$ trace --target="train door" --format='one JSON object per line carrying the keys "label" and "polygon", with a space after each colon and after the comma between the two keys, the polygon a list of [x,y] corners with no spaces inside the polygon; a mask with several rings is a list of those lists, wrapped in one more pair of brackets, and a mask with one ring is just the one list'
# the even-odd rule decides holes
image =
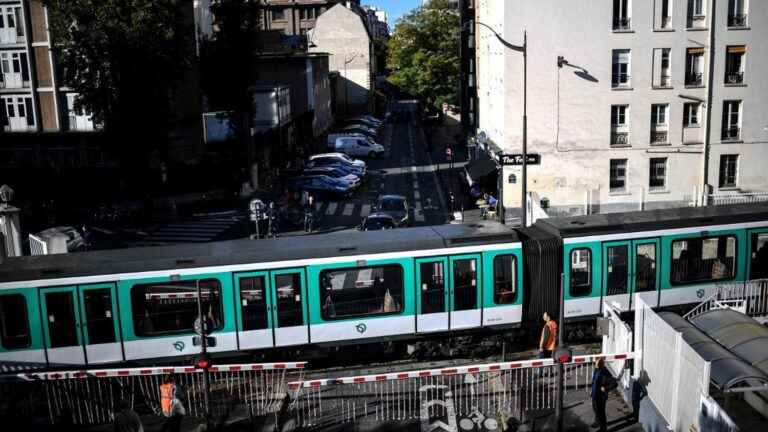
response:
{"label": "train door", "polygon": [[85,354],[81,329],[81,320],[79,311],[77,291],[76,287],[61,287],[59,288],[45,288],[40,290],[42,315],[44,319],[43,331],[44,335],[44,344],[49,365],[53,366],[60,365],[85,365]]}
{"label": "train door", "polygon": [[449,326],[451,330],[458,329],[480,327],[482,318],[480,292],[478,285],[480,278],[480,254],[469,254],[467,255],[453,256],[449,258],[450,270],[449,294],[450,306]]}
{"label": "train door", "polygon": [[605,269],[603,280],[603,299],[611,304],[617,303],[624,312],[632,308],[632,297],[635,292],[640,293],[644,301],[651,306],[656,306],[658,302],[659,272],[657,270],[657,260],[659,245],[658,239],[646,239],[642,240],[607,242],[603,244],[603,253]]}
{"label": "train door", "polygon": [[122,361],[123,355],[119,334],[117,316],[117,304],[115,296],[115,284],[96,284],[79,286],[79,310],[83,342],[85,349],[85,353],[88,364],[99,364]]}
{"label": "train door", "polygon": [[449,316],[448,309],[449,299],[446,287],[447,281],[445,276],[447,264],[447,258],[424,258],[416,260],[417,293],[416,297],[416,332],[421,333],[440,331],[447,331],[449,327]]}
{"label": "train door", "polygon": [[748,267],[747,270],[748,280],[768,278],[768,229],[764,228],[749,230],[750,258],[747,263]]}
{"label": "train door", "polygon": [[271,290],[270,301],[272,316],[271,316],[274,333],[275,347],[306,344],[309,342],[308,321],[307,311],[304,305],[307,298],[306,291],[305,275],[303,269],[292,269],[271,272]]}
{"label": "train door", "polygon": [[272,318],[268,300],[269,292],[268,288],[269,278],[268,272],[250,272],[235,275],[236,292],[239,297],[239,305],[236,309],[237,321],[237,326],[239,334],[239,343],[240,349],[256,349],[274,347],[274,337],[272,327]]}

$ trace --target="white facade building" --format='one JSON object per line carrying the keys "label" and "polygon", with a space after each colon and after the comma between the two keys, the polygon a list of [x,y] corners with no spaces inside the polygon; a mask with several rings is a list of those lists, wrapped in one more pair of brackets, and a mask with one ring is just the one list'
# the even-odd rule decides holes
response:
{"label": "white facade building", "polygon": [[[494,29],[508,42],[521,45],[525,28],[528,36],[528,152],[541,155],[541,164],[528,166],[528,188],[537,199],[547,198],[553,214],[580,214],[689,205],[695,192],[738,193],[768,190],[768,82],[768,1],[750,0],[597,0],[574,3],[550,0],[476,0],[476,19]],[[477,25],[479,129],[507,155],[522,152],[523,54],[504,47],[488,28]],[[504,165],[500,181],[504,206],[514,215],[521,205],[521,167]],[[568,63],[559,69],[556,57],[563,56]]]}

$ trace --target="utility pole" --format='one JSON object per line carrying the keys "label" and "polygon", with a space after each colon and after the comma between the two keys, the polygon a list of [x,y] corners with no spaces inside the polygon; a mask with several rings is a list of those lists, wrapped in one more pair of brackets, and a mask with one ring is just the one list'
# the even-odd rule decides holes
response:
{"label": "utility pole", "polygon": [[522,214],[521,223],[522,227],[527,227],[527,31],[524,29],[523,46],[522,52],[523,58],[523,118],[522,159]]}
{"label": "utility pole", "polygon": [[[202,291],[199,280],[196,280],[198,317],[199,328],[196,329],[201,341],[201,357],[202,361],[207,361],[207,339],[210,328],[203,315],[202,300]],[[206,363],[205,367],[203,367],[203,388],[204,406],[203,408],[206,425],[206,430],[210,430],[210,379],[208,371],[209,363]]]}
{"label": "utility pole", "polygon": [[[564,365],[559,355],[555,355],[555,359],[557,362],[557,375],[556,373],[557,384],[556,417],[557,431],[562,432],[564,424],[563,412],[564,384]],[[564,274],[561,273],[560,278],[559,301],[559,308],[558,317],[559,321],[558,340],[557,344],[558,348],[555,352],[562,350],[564,338],[563,336],[565,328],[564,323]]]}

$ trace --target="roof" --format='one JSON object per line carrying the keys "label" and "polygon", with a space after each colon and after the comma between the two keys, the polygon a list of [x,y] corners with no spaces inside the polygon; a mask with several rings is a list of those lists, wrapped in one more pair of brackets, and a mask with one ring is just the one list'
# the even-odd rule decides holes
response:
{"label": "roof", "polygon": [[754,204],[726,205],[628,212],[586,215],[587,216],[563,217],[537,220],[536,225],[547,231],[565,238],[587,235],[607,234],[677,228],[707,225],[715,225],[761,221],[768,221],[768,203],[758,203]]}
{"label": "roof", "polygon": [[700,330],[745,361],[768,375],[768,328],[767,328],[748,316],[732,309],[712,309],[691,319],[691,323]]}
{"label": "roof", "polygon": [[738,387],[749,387],[757,385],[768,385],[768,375],[742,359],[708,336],[692,324],[673,312],[662,312],[658,315],[677,331],[682,333],[683,339],[706,361],[710,362],[710,381],[723,392]]}
{"label": "roof", "polygon": [[69,277],[183,269],[307,259],[314,258],[353,256],[382,253],[478,245],[492,243],[518,242],[518,237],[513,230],[497,222],[485,221],[475,224],[406,228],[384,232],[344,232],[259,240],[243,239],[219,242],[97,251],[52,255],[13,257],[0,263],[0,282],[6,282]]}
{"label": "roof", "polygon": [[472,181],[476,181],[481,178],[497,170],[498,168],[495,161],[488,159],[482,158],[484,159],[479,159],[471,160],[465,167],[467,174]]}

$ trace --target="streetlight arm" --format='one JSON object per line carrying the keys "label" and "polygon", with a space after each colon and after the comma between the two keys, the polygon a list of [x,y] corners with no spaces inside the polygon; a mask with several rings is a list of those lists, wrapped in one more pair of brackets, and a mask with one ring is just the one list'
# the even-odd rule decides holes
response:
{"label": "streetlight arm", "polygon": [[[493,33],[493,34],[504,46],[508,48],[516,51],[525,53],[526,49],[526,46],[522,46],[513,44],[507,41],[494,29],[488,25],[484,23],[478,21],[474,21],[474,24],[479,25],[486,28]],[[463,27],[465,27],[473,21],[465,23]]]}

